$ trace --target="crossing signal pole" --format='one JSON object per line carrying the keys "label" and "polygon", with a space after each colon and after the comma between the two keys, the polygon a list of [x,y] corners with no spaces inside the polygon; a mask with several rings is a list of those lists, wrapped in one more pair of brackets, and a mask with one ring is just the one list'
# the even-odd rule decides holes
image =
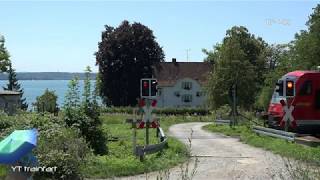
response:
{"label": "crossing signal pole", "polygon": [[156,79],[141,79],[140,88],[141,86],[141,101],[143,101],[145,105],[143,111],[144,109],[144,116],[143,120],[146,125],[146,145],[150,144],[149,143],[149,131],[150,123],[152,120],[152,111],[153,109],[156,105],[156,100],[155,100],[157,96],[157,87],[158,83]]}

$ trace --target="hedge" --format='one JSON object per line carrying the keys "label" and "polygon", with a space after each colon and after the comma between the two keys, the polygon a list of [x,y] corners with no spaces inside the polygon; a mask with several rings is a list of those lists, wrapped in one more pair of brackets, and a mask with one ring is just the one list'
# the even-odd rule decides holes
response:
{"label": "hedge", "polygon": [[[210,114],[210,111],[208,109],[202,108],[159,108],[154,111],[156,114],[169,115],[205,115]],[[137,111],[137,108],[135,107],[105,107],[107,108],[102,108],[102,112],[105,113],[123,113],[132,114],[135,108]]]}

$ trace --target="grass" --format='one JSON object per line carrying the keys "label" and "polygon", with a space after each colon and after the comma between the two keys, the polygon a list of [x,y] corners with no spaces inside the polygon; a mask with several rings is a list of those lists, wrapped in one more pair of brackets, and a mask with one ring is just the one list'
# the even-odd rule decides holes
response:
{"label": "grass", "polygon": [[[108,141],[109,154],[104,156],[95,156],[91,157],[89,163],[83,168],[84,176],[91,178],[106,178],[120,176],[125,176],[145,173],[146,172],[156,171],[168,169],[184,162],[188,159],[189,153],[186,146],[181,142],[174,138],[170,137],[168,141],[168,148],[159,153],[147,155],[142,163],[138,158],[133,155],[131,124],[125,123],[125,119],[132,118],[132,115],[124,114],[103,114],[101,117],[103,124],[103,129],[109,138],[114,137],[118,138],[118,141]],[[171,125],[184,122],[207,121],[211,119],[211,117],[205,116],[160,116],[161,126],[166,133]],[[144,145],[145,135],[145,129],[137,130],[137,143],[140,145]],[[150,129],[150,144],[158,143],[158,139],[155,137],[156,133],[155,129]]]}
{"label": "grass", "polygon": [[7,171],[6,172],[6,167],[2,165],[0,165],[0,179],[4,179],[6,175]]}
{"label": "grass", "polygon": [[235,136],[240,137],[240,140],[250,145],[268,150],[287,158],[292,158],[316,165],[316,166],[320,166],[320,147],[308,147],[298,144],[280,139],[264,136],[260,136],[253,132],[249,126],[238,126],[234,128],[230,128],[229,126],[225,125],[219,125],[211,124],[204,127],[207,131],[216,132],[222,133],[229,136]]}

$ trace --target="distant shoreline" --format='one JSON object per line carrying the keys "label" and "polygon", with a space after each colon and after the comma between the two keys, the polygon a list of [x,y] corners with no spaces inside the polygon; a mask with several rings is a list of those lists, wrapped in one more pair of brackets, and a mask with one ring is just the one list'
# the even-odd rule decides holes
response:
{"label": "distant shoreline", "polygon": [[[70,80],[74,78],[76,76],[78,76],[80,80],[86,79],[85,78],[85,73],[80,73],[62,72],[17,72],[17,79],[20,80]],[[6,73],[0,73],[0,80],[8,80],[8,74]],[[97,79],[96,78],[97,73],[91,73],[89,77],[93,80]]]}

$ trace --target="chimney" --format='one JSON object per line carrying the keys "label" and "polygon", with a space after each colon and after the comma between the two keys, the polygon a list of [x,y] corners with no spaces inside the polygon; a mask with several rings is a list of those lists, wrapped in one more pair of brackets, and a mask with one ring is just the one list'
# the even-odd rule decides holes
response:
{"label": "chimney", "polygon": [[172,62],[175,63],[176,63],[176,58],[172,58]]}

